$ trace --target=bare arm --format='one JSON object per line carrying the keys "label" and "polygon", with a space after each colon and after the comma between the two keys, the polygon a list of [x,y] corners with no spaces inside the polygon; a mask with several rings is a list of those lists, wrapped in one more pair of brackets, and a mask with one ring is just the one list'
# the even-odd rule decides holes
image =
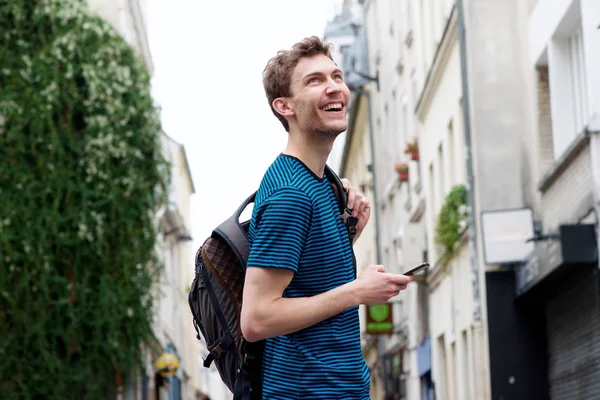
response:
{"label": "bare arm", "polygon": [[359,304],[374,304],[381,303],[398,294],[412,279],[406,276],[384,273],[383,266],[372,266],[358,279],[324,293],[312,297],[290,298],[282,297],[283,292],[293,278],[292,270],[269,268],[248,268],[244,287],[243,302],[241,317],[241,326],[244,337],[251,342],[295,332],[313,325],[340,313],[346,309]]}

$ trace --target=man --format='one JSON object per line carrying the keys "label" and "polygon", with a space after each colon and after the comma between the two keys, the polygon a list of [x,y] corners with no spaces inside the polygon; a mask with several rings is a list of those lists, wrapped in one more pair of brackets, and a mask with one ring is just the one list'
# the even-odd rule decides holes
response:
{"label": "man", "polygon": [[[336,137],[347,128],[346,117],[349,95],[342,73],[332,60],[329,47],[315,36],[294,45],[290,51],[281,51],[267,63],[263,81],[267,97],[273,112],[288,132],[288,145],[268,169],[258,190],[249,232],[251,248],[248,260],[240,325],[244,336],[250,342],[266,339],[262,376],[262,391],[264,399],[368,399],[370,378],[361,350],[359,326],[358,304],[383,304],[404,289],[412,279],[406,276],[386,273],[382,265],[370,266],[355,280],[351,244],[340,214],[333,188],[324,175],[325,164]],[[356,241],[369,220],[371,208],[368,199],[343,179],[344,186],[348,193],[348,207],[358,219]]]}

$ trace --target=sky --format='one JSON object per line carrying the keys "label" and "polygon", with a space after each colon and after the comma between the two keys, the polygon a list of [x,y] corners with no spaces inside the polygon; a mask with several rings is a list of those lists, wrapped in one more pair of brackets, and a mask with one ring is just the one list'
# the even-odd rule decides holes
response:
{"label": "sky", "polygon": [[262,72],[268,60],[281,49],[289,49],[295,42],[312,35],[323,36],[326,25],[341,8],[342,0],[304,0],[300,1],[278,0],[168,0],[149,0],[148,5],[148,33],[154,69],[152,85],[155,100],[162,110],[161,117],[164,131],[185,147],[196,191],[191,200],[191,229],[195,245],[199,246],[217,225],[234,213],[243,200],[256,190],[265,171],[287,143],[287,133],[271,111],[262,88]]}

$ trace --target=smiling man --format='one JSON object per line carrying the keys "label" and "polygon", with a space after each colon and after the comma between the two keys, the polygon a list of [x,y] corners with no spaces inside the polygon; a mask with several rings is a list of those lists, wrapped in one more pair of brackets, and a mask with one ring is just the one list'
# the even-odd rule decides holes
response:
{"label": "smiling man", "polygon": [[[373,264],[355,280],[352,248],[345,225],[340,217],[336,198],[331,184],[324,174],[326,162],[336,137],[347,128],[346,116],[349,94],[342,72],[332,60],[329,47],[315,36],[294,45],[291,50],[281,51],[267,63],[263,79],[266,95],[272,110],[288,133],[288,145],[267,170],[257,193],[249,231],[250,248],[244,290],[241,322],[242,334],[250,342],[266,339],[262,371],[262,399],[369,399],[369,372],[362,355],[359,327],[358,304],[383,304],[404,289],[411,279],[406,276],[386,273],[383,266]],[[371,208],[368,199],[343,179],[348,195],[348,207],[358,219],[356,241],[369,220]]]}

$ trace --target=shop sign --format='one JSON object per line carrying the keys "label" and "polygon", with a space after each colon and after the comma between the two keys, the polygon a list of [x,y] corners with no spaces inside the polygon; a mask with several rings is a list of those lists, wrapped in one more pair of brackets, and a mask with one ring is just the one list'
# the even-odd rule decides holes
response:
{"label": "shop sign", "polygon": [[393,315],[392,304],[388,303],[370,306],[367,307],[367,315],[366,320],[367,334],[374,335],[385,334],[389,334],[393,333]]}

